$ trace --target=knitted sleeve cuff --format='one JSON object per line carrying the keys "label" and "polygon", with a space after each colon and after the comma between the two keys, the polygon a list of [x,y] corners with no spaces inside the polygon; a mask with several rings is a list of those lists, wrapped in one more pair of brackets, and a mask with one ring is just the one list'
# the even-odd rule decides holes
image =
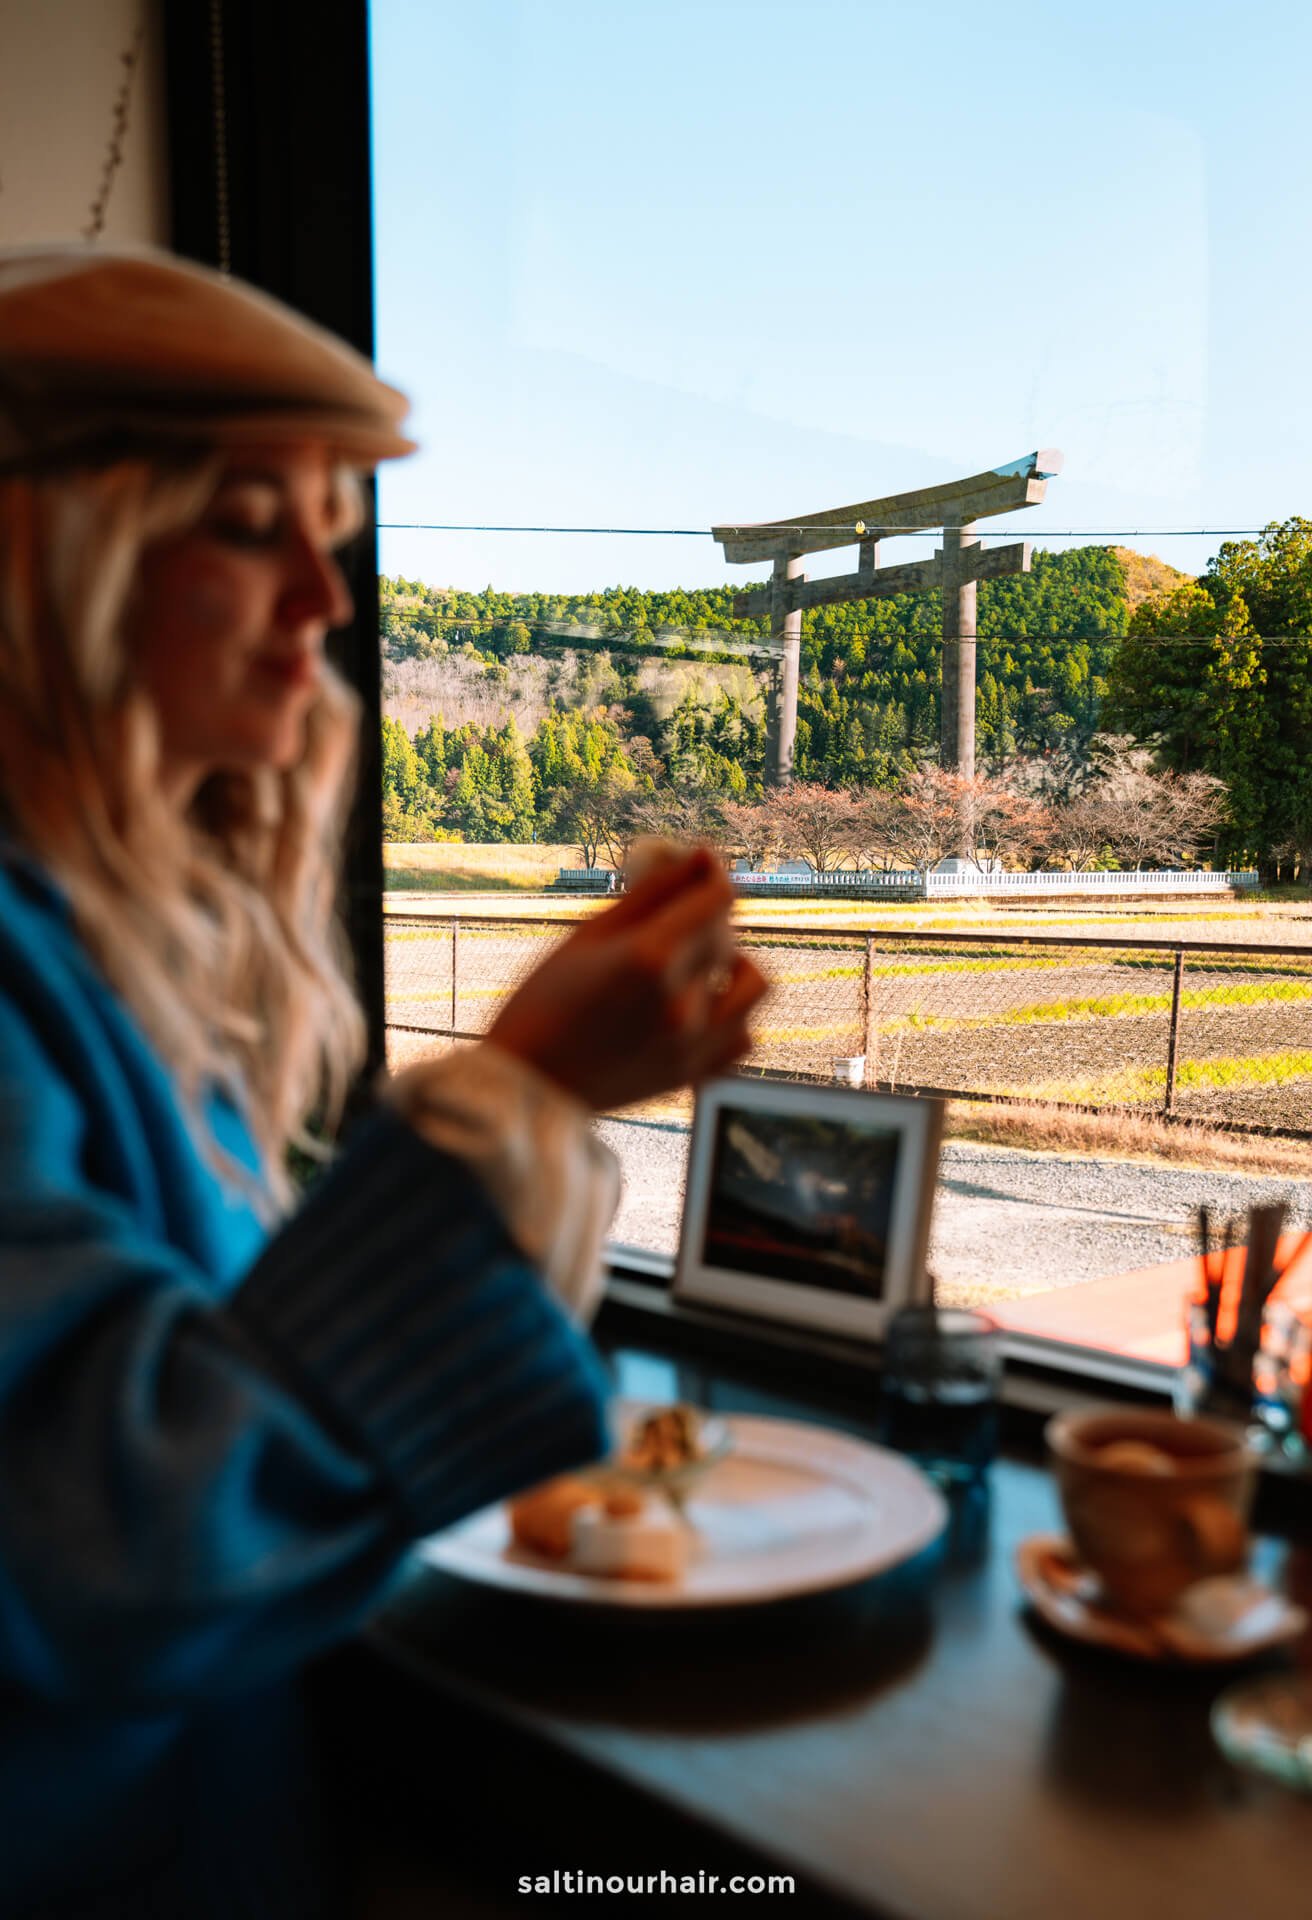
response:
{"label": "knitted sleeve cuff", "polygon": [[619,1197],[619,1169],[614,1156],[597,1137],[586,1109],[535,1069],[493,1044],[484,1043],[413,1066],[386,1083],[384,1096],[434,1146],[464,1161],[490,1194],[516,1242],[577,1319],[586,1324],[595,1310],[602,1290],[602,1249]]}
{"label": "knitted sleeve cuff", "polygon": [[368,1122],[299,1212],[269,1245],[229,1304],[230,1312],[300,1385],[323,1419],[363,1444],[395,1490],[412,1534],[435,1530],[531,1482],[600,1456],[606,1451],[605,1376],[594,1350],[533,1273],[491,1198],[460,1161],[440,1152],[394,1114],[383,1112]]}

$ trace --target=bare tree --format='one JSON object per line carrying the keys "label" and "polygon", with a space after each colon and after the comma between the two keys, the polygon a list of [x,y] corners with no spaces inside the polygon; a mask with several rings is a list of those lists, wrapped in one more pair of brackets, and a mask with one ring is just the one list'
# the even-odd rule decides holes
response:
{"label": "bare tree", "polygon": [[1115,805],[1098,788],[1089,788],[1064,803],[1051,806],[1048,811],[1048,829],[1041,849],[1045,856],[1065,861],[1072,870],[1081,871],[1091,868],[1110,847],[1115,831]]}
{"label": "bare tree", "polygon": [[1139,870],[1158,863],[1162,857],[1164,822],[1157,796],[1146,782],[1136,782],[1104,797],[1108,829],[1107,842],[1119,865]]}
{"label": "bare tree", "polygon": [[926,872],[959,847],[962,835],[962,813],[966,789],[971,785],[963,777],[936,767],[927,767],[910,776],[896,794],[896,808],[889,821],[893,849],[903,866]]}
{"label": "bare tree", "polygon": [[1136,769],[1132,774],[1108,780],[1102,791],[1108,817],[1108,842],[1119,861],[1140,868],[1165,862],[1194,862],[1225,817],[1225,790],[1221,783],[1204,774],[1153,773]]}
{"label": "bare tree", "polygon": [[854,798],[852,833],[853,854],[860,868],[871,871],[890,871],[898,866],[898,840],[897,825],[900,797],[889,789],[871,788],[858,792]]}
{"label": "bare tree", "polygon": [[1165,845],[1186,864],[1194,864],[1214,847],[1217,831],[1226,819],[1227,790],[1221,781],[1203,772],[1167,773],[1157,777],[1165,816]]}
{"label": "bare tree", "polygon": [[962,798],[968,811],[969,842],[974,863],[982,869],[1011,862],[1028,862],[1043,846],[1050,827],[1050,809],[1033,796],[1018,791],[1006,780],[981,776],[964,785]]}
{"label": "bare tree", "polygon": [[1300,825],[1271,849],[1271,857],[1274,864],[1274,877],[1278,883],[1286,868],[1291,881],[1298,880],[1306,884],[1312,874],[1312,825]]}
{"label": "bare tree", "polygon": [[848,790],[828,788],[818,783],[797,782],[773,793],[764,804],[770,812],[779,849],[792,856],[804,856],[817,873],[837,870],[852,853],[854,845],[856,803]]}
{"label": "bare tree", "polygon": [[763,870],[768,862],[779,850],[779,823],[775,813],[768,804],[731,801],[721,802],[720,811],[722,824],[718,838],[723,850],[732,857],[742,856],[753,871]]}
{"label": "bare tree", "polygon": [[720,837],[721,802],[703,789],[685,787],[650,791],[631,791],[625,803],[618,807],[605,845],[614,863],[621,871],[627,867],[629,849],[636,838],[654,837],[691,842],[716,842]]}

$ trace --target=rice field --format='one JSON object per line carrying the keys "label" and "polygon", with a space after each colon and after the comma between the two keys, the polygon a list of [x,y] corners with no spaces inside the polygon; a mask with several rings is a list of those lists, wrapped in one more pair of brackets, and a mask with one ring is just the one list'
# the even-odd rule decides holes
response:
{"label": "rice field", "polygon": [[[1145,1113],[1162,1110],[1168,1087],[1175,958],[1172,949],[1009,943],[1003,935],[972,947],[934,930],[905,939],[802,928],[744,933],[743,946],[773,982],[758,1019],[751,1068],[828,1079],[839,1056],[866,1055],[868,1082]],[[1213,1124],[1259,1126],[1297,1134],[1312,1128],[1312,948],[1248,955],[1237,948],[1188,956],[1181,982],[1172,1105],[1176,1116]],[[565,931],[549,917],[527,923],[390,915],[386,928],[388,1018],[399,1050],[412,1057],[430,1035],[483,1032],[506,996]]]}

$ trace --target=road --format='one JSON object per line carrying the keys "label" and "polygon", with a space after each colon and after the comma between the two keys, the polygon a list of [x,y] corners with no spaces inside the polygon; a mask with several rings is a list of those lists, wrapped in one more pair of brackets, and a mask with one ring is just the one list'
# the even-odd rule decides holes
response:
{"label": "road", "polygon": [[[945,1145],[930,1258],[945,1300],[977,1305],[1068,1287],[1126,1270],[1178,1259],[1192,1252],[1195,1210],[1204,1202],[1221,1218],[1259,1203],[1284,1198],[1291,1206],[1290,1224],[1312,1227],[1312,1181],[1056,1155],[963,1142]],[[689,1131],[676,1123],[611,1119],[599,1123],[599,1132],[621,1161],[625,1186],[613,1237],[620,1242],[673,1255],[677,1247]]]}

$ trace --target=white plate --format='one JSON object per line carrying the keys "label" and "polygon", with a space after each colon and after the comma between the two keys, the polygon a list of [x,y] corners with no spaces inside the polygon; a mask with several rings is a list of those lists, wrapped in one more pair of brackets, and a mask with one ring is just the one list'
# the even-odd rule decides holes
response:
{"label": "white plate", "polygon": [[512,1544],[504,1505],[492,1506],[422,1543],[421,1557],[442,1572],[494,1587],[577,1604],[650,1610],[695,1609],[767,1602],[855,1583],[912,1557],[941,1534],[949,1517],[942,1497],[920,1471],[896,1454],[818,1426],[763,1417],[725,1416],[733,1437],[729,1456],[709,1469],[686,1504],[701,1541],[700,1550],[679,1582],[631,1581],[584,1576]]}

